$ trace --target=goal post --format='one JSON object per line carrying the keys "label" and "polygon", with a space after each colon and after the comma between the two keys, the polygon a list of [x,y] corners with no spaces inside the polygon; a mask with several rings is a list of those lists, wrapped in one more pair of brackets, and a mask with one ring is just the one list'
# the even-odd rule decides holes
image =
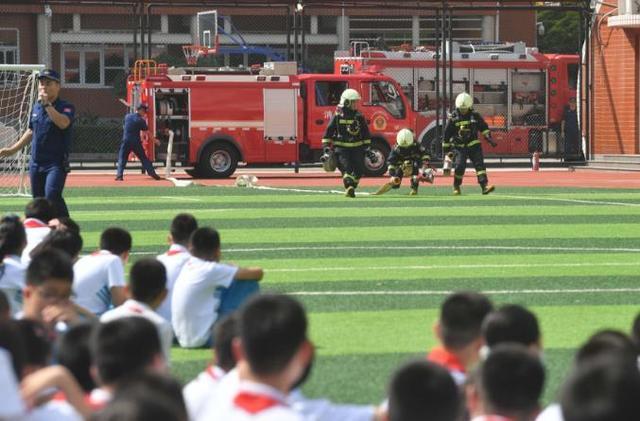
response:
{"label": "goal post", "polygon": [[[12,146],[28,128],[31,113],[36,99],[38,88],[38,73],[44,69],[45,65],[14,64],[10,65],[0,64],[0,149]],[[30,196],[30,190],[27,172],[30,150],[30,143],[19,152],[11,156],[0,158],[0,196]]]}

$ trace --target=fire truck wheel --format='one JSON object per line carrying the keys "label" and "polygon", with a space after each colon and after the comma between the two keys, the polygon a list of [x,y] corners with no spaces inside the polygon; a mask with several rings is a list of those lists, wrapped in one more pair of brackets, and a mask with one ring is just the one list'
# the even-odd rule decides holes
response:
{"label": "fire truck wheel", "polygon": [[238,153],[234,147],[225,143],[214,143],[207,146],[204,150],[200,158],[197,168],[197,172],[202,176],[206,178],[224,178],[228,177],[235,172],[238,162]]}
{"label": "fire truck wheel", "polygon": [[370,147],[371,151],[376,155],[376,162],[372,163],[369,157],[365,156],[365,176],[381,176],[385,174],[387,170],[387,166],[386,161],[388,156],[390,152],[389,148],[385,142],[380,140],[374,140]]}

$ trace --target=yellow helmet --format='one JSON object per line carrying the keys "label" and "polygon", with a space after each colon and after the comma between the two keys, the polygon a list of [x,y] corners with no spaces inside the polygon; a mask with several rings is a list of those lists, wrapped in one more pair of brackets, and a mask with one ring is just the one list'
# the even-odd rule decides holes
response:
{"label": "yellow helmet", "polygon": [[361,99],[359,92],[354,89],[349,88],[349,89],[344,90],[341,95],[340,102],[340,106],[344,106],[348,107],[352,106],[354,102]]}
{"label": "yellow helmet", "polygon": [[458,109],[463,112],[465,112],[473,107],[473,98],[468,93],[464,92],[461,92],[456,98],[455,104],[457,109]]}
{"label": "yellow helmet", "polygon": [[414,143],[414,135],[412,131],[408,129],[405,128],[398,131],[396,138],[396,142],[398,146],[402,148],[406,148],[410,146]]}

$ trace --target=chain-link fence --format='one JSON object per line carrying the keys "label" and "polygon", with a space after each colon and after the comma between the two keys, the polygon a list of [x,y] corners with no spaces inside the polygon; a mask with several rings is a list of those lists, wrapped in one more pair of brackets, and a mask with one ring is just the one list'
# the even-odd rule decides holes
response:
{"label": "chain-link fence", "polygon": [[[208,9],[164,2],[142,6],[137,1],[130,4],[60,1],[44,7],[33,7],[31,14],[0,13],[0,62],[41,62],[59,71],[63,80],[62,96],[76,105],[78,116],[75,124],[72,157],[74,162],[114,162],[122,134],[122,119],[129,109],[126,103],[126,80],[136,59],[148,58],[173,66],[185,66],[182,46],[199,43],[197,13]],[[364,42],[372,49],[391,51],[437,50],[443,35],[439,32],[442,21],[432,9],[422,8],[392,10],[351,7],[316,8],[309,6],[297,11],[293,3],[280,7],[222,7],[218,9],[219,48],[217,54],[201,58],[198,65],[210,67],[215,66],[248,67],[268,61],[296,60],[304,72],[333,73],[336,50],[348,55],[352,40]],[[444,108],[438,98],[454,98],[457,93],[467,91],[474,97],[475,107],[486,119],[499,141],[499,148],[486,151],[497,156],[528,155],[535,150],[550,156],[580,155],[580,142],[572,137],[578,129],[572,120],[563,130],[565,119],[563,109],[570,97],[566,95],[551,109],[550,102],[552,80],[549,73],[504,70],[503,76],[495,76],[495,69],[460,69],[458,64],[451,76],[444,76],[444,68],[437,79],[433,66],[417,63],[405,66],[403,75],[388,66],[381,69],[398,80],[403,87],[415,111],[433,119],[436,107]],[[488,10],[454,12],[449,21],[451,39],[463,43],[495,43],[500,40],[522,40],[528,46],[534,46],[536,41],[535,10],[512,17]]]}

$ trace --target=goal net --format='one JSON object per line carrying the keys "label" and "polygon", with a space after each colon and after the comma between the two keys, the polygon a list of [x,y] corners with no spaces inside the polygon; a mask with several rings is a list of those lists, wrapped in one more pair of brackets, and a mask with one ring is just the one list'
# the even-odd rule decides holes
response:
{"label": "goal net", "polygon": [[[33,105],[36,98],[38,86],[37,73],[43,69],[43,65],[0,65],[0,148],[11,147],[27,129]],[[30,150],[30,143],[19,152],[11,156],[0,158],[0,196],[30,195],[27,168]]]}

